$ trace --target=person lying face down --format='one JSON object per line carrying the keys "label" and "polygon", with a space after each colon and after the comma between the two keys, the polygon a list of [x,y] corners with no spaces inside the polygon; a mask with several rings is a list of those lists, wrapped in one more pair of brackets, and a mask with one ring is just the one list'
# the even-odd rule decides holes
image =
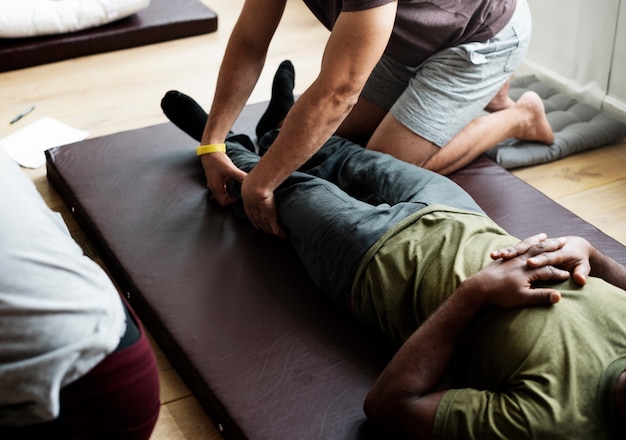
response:
{"label": "person lying face down", "polygon": [[[331,302],[384,334],[399,348],[368,394],[363,407],[368,418],[385,431],[412,438],[502,438],[506,439],[541,438],[624,438],[626,421],[626,268],[579,237],[547,238],[543,233],[520,241],[491,221],[467,193],[448,178],[364,148],[339,137],[331,137],[318,152],[274,191],[280,224],[316,286]],[[190,98],[172,90],[161,101],[166,114],[178,127],[205,119],[207,114]],[[225,153],[246,174],[259,162],[259,156],[250,150],[251,141],[245,136],[231,134],[225,145]],[[260,152],[266,152],[278,133],[273,129],[260,139]],[[240,182],[230,181],[227,189],[240,201]],[[235,203],[236,214],[246,217],[241,203]]]}

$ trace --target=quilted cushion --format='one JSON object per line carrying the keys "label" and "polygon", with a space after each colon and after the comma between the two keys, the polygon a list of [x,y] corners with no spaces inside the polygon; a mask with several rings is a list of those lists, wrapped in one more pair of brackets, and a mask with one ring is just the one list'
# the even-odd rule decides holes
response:
{"label": "quilted cushion", "polygon": [[535,91],[543,100],[548,120],[553,130],[555,137],[554,143],[548,146],[537,142],[510,139],[489,150],[485,154],[500,165],[508,169],[550,162],[573,154],[619,141],[626,137],[626,125],[607,113],[559,92],[543,83],[533,75],[512,79],[509,95],[515,100],[523,93],[528,90]]}
{"label": "quilted cushion", "polygon": [[127,17],[148,6],[151,0],[0,0],[0,38],[18,38],[68,33],[103,25]]}

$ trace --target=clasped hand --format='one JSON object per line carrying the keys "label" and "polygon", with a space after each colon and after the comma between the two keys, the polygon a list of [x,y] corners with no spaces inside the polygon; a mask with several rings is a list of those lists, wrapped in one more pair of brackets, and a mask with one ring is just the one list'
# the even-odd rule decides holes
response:
{"label": "clasped hand", "polygon": [[524,240],[512,247],[497,250],[491,253],[492,259],[510,259],[528,253],[536,254],[528,258],[527,263],[530,268],[538,268],[550,265],[560,269],[567,270],[571,275],[575,283],[581,286],[585,285],[587,277],[591,271],[590,257],[593,251],[593,247],[586,239],[576,236],[572,236],[553,238],[547,238],[546,234],[537,234]]}
{"label": "clasped hand", "polygon": [[584,285],[590,270],[589,256],[592,248],[587,241],[579,237],[563,237],[548,239],[545,234],[539,234],[528,238],[511,247],[497,250],[490,254],[494,262],[467,280],[466,283],[484,304],[504,308],[555,303],[559,301],[561,296],[558,291],[545,287],[535,287],[534,283],[542,281],[562,281],[568,279],[571,275],[577,284]]}

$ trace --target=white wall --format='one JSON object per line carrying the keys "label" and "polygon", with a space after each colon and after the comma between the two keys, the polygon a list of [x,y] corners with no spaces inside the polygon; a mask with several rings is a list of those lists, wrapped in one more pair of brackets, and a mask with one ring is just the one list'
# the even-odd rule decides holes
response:
{"label": "white wall", "polygon": [[626,0],[528,0],[533,16],[533,38],[524,62],[517,74],[534,73],[541,79],[558,89],[579,99],[611,113],[626,122]]}
{"label": "white wall", "polygon": [[626,116],[626,0],[621,0],[621,4],[618,21],[611,73],[608,91],[608,96],[604,103],[607,110],[613,113],[619,113]]}

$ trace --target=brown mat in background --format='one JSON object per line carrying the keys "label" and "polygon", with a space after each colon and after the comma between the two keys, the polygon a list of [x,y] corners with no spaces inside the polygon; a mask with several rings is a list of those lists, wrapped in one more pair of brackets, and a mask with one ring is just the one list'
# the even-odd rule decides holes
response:
{"label": "brown mat in background", "polygon": [[140,46],[169,40],[213,32],[217,29],[217,14],[197,0],[152,0],[148,7],[131,16],[121,20],[98,27],[73,33],[59,35],[14,39],[0,39],[0,72],[13,70],[89,55]]}

